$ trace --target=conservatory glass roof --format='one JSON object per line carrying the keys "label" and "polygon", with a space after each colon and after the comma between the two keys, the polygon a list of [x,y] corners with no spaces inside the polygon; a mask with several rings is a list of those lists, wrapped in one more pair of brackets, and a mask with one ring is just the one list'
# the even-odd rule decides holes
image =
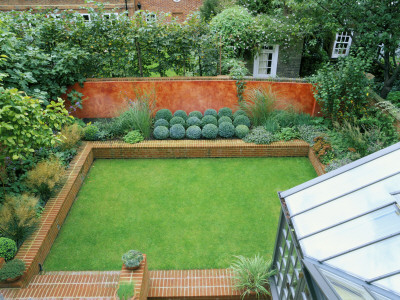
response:
{"label": "conservatory glass roof", "polygon": [[[376,286],[400,296],[400,143],[394,145],[299,186],[284,192],[279,193],[291,222],[299,245],[304,256],[316,261],[320,264],[345,273],[371,285]],[[333,285],[334,280],[327,280]]]}

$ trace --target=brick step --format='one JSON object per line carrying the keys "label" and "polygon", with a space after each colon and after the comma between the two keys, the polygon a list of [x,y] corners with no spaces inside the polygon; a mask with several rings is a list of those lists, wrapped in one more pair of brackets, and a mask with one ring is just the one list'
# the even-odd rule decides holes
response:
{"label": "brick step", "polygon": [[168,298],[179,299],[196,298],[213,299],[220,298],[240,299],[240,292],[235,290],[232,285],[232,273],[230,269],[209,269],[205,270],[178,270],[156,271],[150,271],[150,287],[148,297],[154,299]]}
{"label": "brick step", "polygon": [[120,271],[102,271],[94,272],[83,271],[81,272],[48,272],[43,275],[35,275],[27,287],[21,290],[16,294],[14,299],[98,299],[113,299],[118,283]]}

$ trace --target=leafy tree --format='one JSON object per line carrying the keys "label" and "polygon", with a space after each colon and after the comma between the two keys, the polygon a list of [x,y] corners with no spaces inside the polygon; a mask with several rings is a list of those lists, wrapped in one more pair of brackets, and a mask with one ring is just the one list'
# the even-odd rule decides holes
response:
{"label": "leafy tree", "polygon": [[240,5],[245,7],[251,12],[255,15],[258,14],[265,14],[270,12],[273,7],[272,1],[270,0],[238,0],[237,2],[239,6]]}

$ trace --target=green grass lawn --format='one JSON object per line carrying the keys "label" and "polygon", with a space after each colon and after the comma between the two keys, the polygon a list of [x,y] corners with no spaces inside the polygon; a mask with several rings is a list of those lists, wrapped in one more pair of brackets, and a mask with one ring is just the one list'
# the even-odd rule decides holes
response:
{"label": "green grass lawn", "polygon": [[285,190],[315,177],[316,173],[307,158],[219,158],[217,159],[155,159],[99,160],[95,161],[59,234],[44,265],[45,270],[119,270],[122,266],[121,255],[129,249],[135,249],[147,254],[150,269],[172,269],[223,268],[228,267],[236,255],[252,256],[257,253],[272,256],[280,208],[277,192]]}

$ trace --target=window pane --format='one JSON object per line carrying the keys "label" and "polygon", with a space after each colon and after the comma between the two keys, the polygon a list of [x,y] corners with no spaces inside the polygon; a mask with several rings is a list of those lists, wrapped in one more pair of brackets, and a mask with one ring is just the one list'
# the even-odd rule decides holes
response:
{"label": "window pane", "polygon": [[[400,274],[398,274],[375,282],[372,284],[375,284],[384,288],[385,289],[393,290],[394,291],[400,294]],[[377,299],[388,299],[381,296]]]}
{"label": "window pane", "polygon": [[394,163],[400,161],[400,151],[398,150],[359,166],[337,176],[336,176],[291,195],[285,197],[286,204],[291,215],[313,206],[344,194],[352,190],[399,171],[398,168],[398,164]]}
{"label": "window pane", "polygon": [[390,206],[369,214],[320,233],[301,240],[300,243],[305,254],[319,260],[362,245],[395,233],[400,230],[400,217],[398,208],[394,205]]}
{"label": "window pane", "polygon": [[389,194],[396,190],[400,184],[400,174],[391,177],[383,181],[378,182],[365,188],[342,197],[338,199],[316,208],[294,217],[292,219],[298,238],[314,232],[320,229],[326,228],[345,220],[375,208],[394,201],[394,197]]}

